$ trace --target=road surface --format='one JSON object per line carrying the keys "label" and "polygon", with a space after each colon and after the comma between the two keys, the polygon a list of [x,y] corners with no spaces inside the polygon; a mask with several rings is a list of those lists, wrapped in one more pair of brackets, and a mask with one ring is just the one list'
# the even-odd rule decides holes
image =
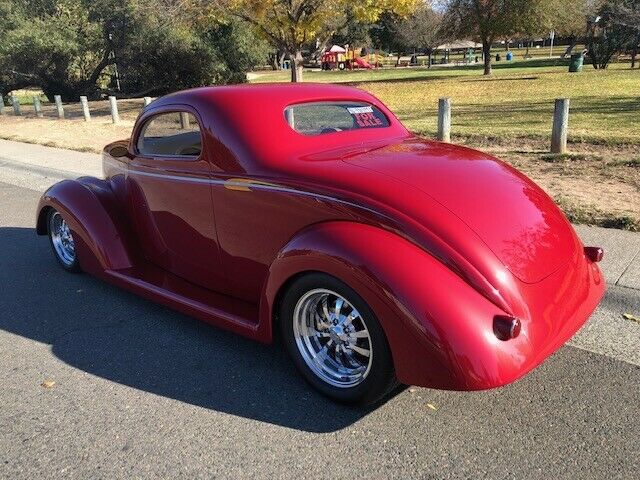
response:
{"label": "road surface", "polygon": [[[405,389],[373,410],[345,408],[320,397],[301,380],[280,348],[250,342],[144,300],[85,275],[67,274],[55,263],[46,238],[36,236],[33,227],[39,187],[68,174],[64,169],[48,170],[46,158],[36,167],[8,165],[21,162],[0,145],[0,455],[0,478],[119,478],[142,477],[189,478],[582,478],[636,478],[640,468],[640,324],[621,317],[624,312],[640,314],[640,291],[633,288],[639,237],[627,233],[614,240],[606,231],[581,229],[581,234],[609,242],[630,258],[604,264],[611,285],[603,303],[578,336],[525,378],[502,389],[473,393],[445,392],[420,388]],[[21,147],[38,158],[39,147]]]}

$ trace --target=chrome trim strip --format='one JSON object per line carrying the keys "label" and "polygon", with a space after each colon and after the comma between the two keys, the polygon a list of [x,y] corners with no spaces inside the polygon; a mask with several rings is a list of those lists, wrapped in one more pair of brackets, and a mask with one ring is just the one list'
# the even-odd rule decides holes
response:
{"label": "chrome trim strip", "polygon": [[339,203],[364,210],[386,218],[388,217],[373,209],[351,202],[326,195],[275,185],[266,185],[257,181],[253,184],[251,181],[243,182],[231,182],[226,180],[208,179],[176,175],[154,173],[135,170],[125,169],[118,163],[109,159],[104,159],[104,163],[108,163],[115,168],[129,174],[158,178],[195,183],[249,188],[253,190],[260,190],[294,194]]}

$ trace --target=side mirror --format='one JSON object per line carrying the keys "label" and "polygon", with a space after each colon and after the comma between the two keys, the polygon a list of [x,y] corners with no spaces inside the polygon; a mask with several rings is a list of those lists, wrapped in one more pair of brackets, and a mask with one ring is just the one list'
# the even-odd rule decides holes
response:
{"label": "side mirror", "polygon": [[110,149],[108,153],[113,157],[116,158],[127,157],[129,154],[128,148],[122,145],[116,145]]}

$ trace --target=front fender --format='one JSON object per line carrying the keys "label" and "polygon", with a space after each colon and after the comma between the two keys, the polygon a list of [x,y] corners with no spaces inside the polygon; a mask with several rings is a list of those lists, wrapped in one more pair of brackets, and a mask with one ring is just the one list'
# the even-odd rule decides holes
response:
{"label": "front fender", "polygon": [[375,313],[385,332],[391,349],[398,379],[404,383],[445,389],[468,390],[487,388],[513,380],[512,360],[505,363],[504,347],[493,333],[493,317],[504,313],[441,263],[414,244],[387,230],[369,225],[347,222],[329,222],[315,225],[303,231],[286,245],[272,264],[261,304],[262,319],[271,319],[278,306],[278,299],[288,280],[303,272],[318,271],[333,275],[348,284],[361,295]]}
{"label": "front fender", "polygon": [[36,230],[39,235],[47,235],[46,219],[49,209],[53,208],[61,213],[69,225],[76,242],[76,249],[80,265],[83,270],[92,273],[99,274],[107,270],[117,270],[129,268],[133,265],[131,254],[126,245],[127,233],[124,216],[108,181],[87,177],[82,177],[76,180],[65,180],[50,187],[42,196],[38,205]]}

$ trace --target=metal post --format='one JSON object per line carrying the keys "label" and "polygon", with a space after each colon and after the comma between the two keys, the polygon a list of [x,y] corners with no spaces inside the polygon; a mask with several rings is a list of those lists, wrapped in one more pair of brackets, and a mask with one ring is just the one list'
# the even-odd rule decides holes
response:
{"label": "metal post", "polygon": [[556,99],[553,120],[552,136],[551,145],[551,153],[560,154],[566,153],[567,149],[567,137],[569,113],[569,99],[563,98],[565,99]]}
{"label": "metal post", "polygon": [[117,100],[115,96],[109,96],[109,100],[112,119],[112,122],[115,124],[119,122],[120,121],[117,103]]}
{"label": "metal post", "polygon": [[152,102],[152,101],[151,97],[144,97],[143,102],[143,106],[146,107]]}
{"label": "metal post", "polygon": [[438,105],[438,125],[437,140],[444,142],[450,142],[451,118],[451,98],[440,98]]}
{"label": "metal post", "polygon": [[181,112],[180,114],[180,118],[181,128],[184,129],[188,129],[190,125],[189,114],[185,112]]}
{"label": "metal post", "polygon": [[39,96],[33,96],[33,103],[35,112],[37,117],[42,118],[43,116],[40,99]]}
{"label": "metal post", "polygon": [[80,99],[81,104],[84,118],[87,122],[91,120],[91,118],[87,97],[85,96],[81,96]]}
{"label": "metal post", "polygon": [[15,115],[19,116],[21,115],[21,111],[20,104],[18,97],[12,94],[11,98],[14,114]]}
{"label": "metal post", "polygon": [[56,108],[58,118],[63,119],[64,119],[64,110],[62,102],[61,97],[60,95],[55,95],[54,97]]}

